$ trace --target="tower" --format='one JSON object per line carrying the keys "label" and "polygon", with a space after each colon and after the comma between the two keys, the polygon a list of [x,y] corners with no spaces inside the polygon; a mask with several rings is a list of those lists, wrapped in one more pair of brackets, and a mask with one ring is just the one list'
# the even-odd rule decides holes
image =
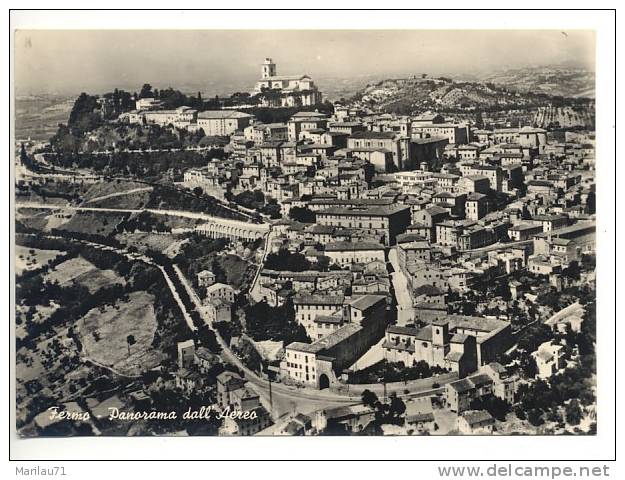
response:
{"label": "tower", "polygon": [[271,58],[266,58],[264,62],[261,67],[261,79],[266,79],[273,76],[276,76],[276,64],[274,63],[273,62]]}
{"label": "tower", "polygon": [[442,367],[445,365],[445,357],[449,349],[449,322],[445,319],[436,319],[431,322],[432,336],[432,350],[433,364]]}

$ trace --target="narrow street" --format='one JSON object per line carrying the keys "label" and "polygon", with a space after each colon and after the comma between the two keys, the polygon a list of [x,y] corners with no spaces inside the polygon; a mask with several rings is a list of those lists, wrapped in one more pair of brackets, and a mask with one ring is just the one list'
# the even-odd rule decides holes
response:
{"label": "narrow street", "polygon": [[250,297],[256,302],[262,301],[262,296],[260,292],[260,287],[259,280],[261,271],[269,253],[271,248],[271,244],[273,240],[275,233],[271,227],[268,233],[264,238],[264,243],[263,256],[253,280],[250,288],[249,293]]}
{"label": "narrow street", "polygon": [[[360,396],[355,397],[307,388],[300,388],[275,382],[271,384],[271,406],[269,392],[270,388],[268,380],[260,377],[243,363],[225,343],[217,331],[214,332],[222,351],[219,355],[226,361],[234,365],[244,372],[246,380],[250,382],[261,397],[266,408],[271,411],[273,417],[277,418],[289,412],[309,413],[318,409],[360,403]],[[188,294],[205,323],[212,327],[199,298],[188,281],[177,266],[173,266]]]}
{"label": "narrow street", "polygon": [[397,255],[396,247],[389,250],[389,260],[393,268],[393,272],[391,276],[397,302],[397,325],[402,326],[413,322],[415,317],[415,313],[413,305],[413,301],[409,290],[408,283],[404,273],[401,271]]}
{"label": "narrow street", "polygon": [[[246,367],[223,340],[219,334],[215,331],[217,340],[222,349],[220,356],[226,361],[236,366],[244,372],[245,379],[250,382],[261,398],[262,402],[275,418],[284,418],[287,414],[302,413],[308,414],[326,408],[358,404],[363,390],[367,388],[382,396],[385,388],[382,384],[358,385],[347,385],[332,389],[324,390],[293,386],[275,382],[271,383]],[[125,250],[102,244],[80,240],[74,240],[78,243],[86,244],[99,249],[113,251],[125,255],[129,260],[140,261],[156,266],[161,270],[172,293],[181,310],[186,323],[191,331],[197,330],[186,308],[182,302],[176,286],[163,267],[150,258],[143,255],[138,256]],[[442,376],[437,378],[390,383],[386,385],[387,395],[394,391],[401,396],[410,396],[419,395],[437,388],[434,383],[442,385],[453,379]],[[174,270],[194,305],[206,323],[211,326],[197,294],[178,267],[174,265]],[[393,274],[395,285],[405,285],[405,279],[400,271],[400,275]],[[402,301],[410,300],[404,286]],[[409,319],[412,306],[403,312]],[[396,262],[396,257],[392,262]]]}

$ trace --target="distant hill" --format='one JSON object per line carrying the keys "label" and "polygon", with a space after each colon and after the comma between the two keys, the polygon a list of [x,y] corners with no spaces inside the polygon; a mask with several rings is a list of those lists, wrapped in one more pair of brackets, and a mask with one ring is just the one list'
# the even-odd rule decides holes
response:
{"label": "distant hill", "polygon": [[497,85],[503,85],[521,92],[545,93],[549,95],[569,97],[595,97],[595,73],[585,69],[560,66],[541,66],[518,69],[507,69],[480,77],[480,81],[493,83]]}
{"label": "distant hill", "polygon": [[[491,112],[520,109],[527,110],[550,106],[578,106],[585,107],[594,104],[592,99],[578,97],[574,99],[542,91],[534,91],[528,80],[524,84],[527,89],[516,88],[513,83],[502,84],[489,81],[459,81],[444,77],[432,78],[422,75],[408,78],[388,79],[373,83],[360,90],[350,99],[350,103],[377,111],[401,114],[410,114],[426,110],[433,110],[445,113],[462,113],[476,111]],[[587,92],[589,87],[580,80],[577,84],[580,92]],[[567,85],[573,85],[573,76],[569,75],[567,81]],[[519,76],[517,82],[521,85],[524,77]],[[551,83],[557,83],[554,77],[549,77]],[[547,84],[543,82],[543,90]],[[492,76],[499,79],[504,78]]]}
{"label": "distant hill", "polygon": [[48,94],[42,95],[18,95],[15,99],[15,136],[18,141],[30,138],[30,139],[39,141],[48,139],[56,132],[59,123],[65,123],[72,108],[74,97]]}

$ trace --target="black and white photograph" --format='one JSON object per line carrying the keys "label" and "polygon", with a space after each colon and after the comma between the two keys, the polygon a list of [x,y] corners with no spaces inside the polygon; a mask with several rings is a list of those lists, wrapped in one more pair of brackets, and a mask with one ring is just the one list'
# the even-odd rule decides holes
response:
{"label": "black and white photograph", "polygon": [[255,28],[16,28],[12,33],[11,217],[13,393],[15,442],[25,445],[37,438],[110,437],[414,437],[415,446],[427,444],[432,436],[465,437],[595,437],[606,426],[598,397],[598,347],[614,341],[614,318],[602,316],[597,338],[597,260],[614,262],[614,251],[597,249],[598,195],[615,185],[597,180],[597,171],[613,171],[615,157],[600,154],[603,135],[597,125],[597,30],[545,28],[468,29],[426,28],[262,28]]}

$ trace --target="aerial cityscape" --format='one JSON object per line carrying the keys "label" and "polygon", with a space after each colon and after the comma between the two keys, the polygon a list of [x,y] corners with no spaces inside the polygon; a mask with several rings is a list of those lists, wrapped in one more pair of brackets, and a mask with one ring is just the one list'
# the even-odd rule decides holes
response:
{"label": "aerial cityscape", "polygon": [[[129,78],[107,90],[66,92],[19,90],[15,99],[16,428],[21,437],[96,435],[114,436],[437,435],[596,435],[595,70],[564,61],[453,74],[453,65],[429,66],[403,73],[375,71],[375,78],[325,71],[323,80],[290,59],[287,67],[269,50],[251,66],[238,61],[235,73],[250,83],[220,79],[219,87],[188,89],[151,77],[128,89]],[[212,85],[209,57],[205,85]]]}

